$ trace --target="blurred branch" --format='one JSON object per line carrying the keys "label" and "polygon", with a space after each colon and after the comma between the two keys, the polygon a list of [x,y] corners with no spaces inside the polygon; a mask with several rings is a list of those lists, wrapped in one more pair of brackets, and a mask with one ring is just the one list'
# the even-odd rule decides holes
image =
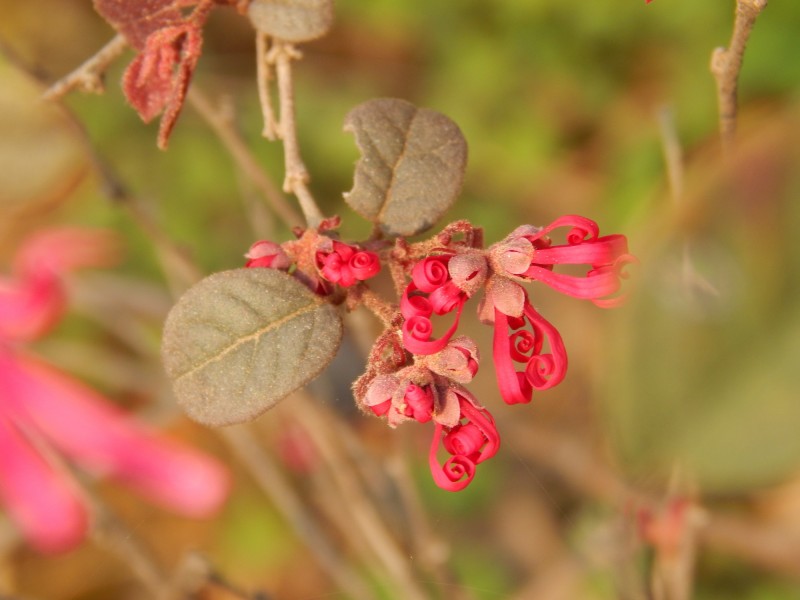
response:
{"label": "blurred branch", "polygon": [[675,124],[674,116],[669,106],[662,106],[658,112],[658,119],[666,170],[669,183],[671,197],[676,207],[680,202],[683,196],[684,184],[684,165],[682,148]]}
{"label": "blurred branch", "polygon": [[119,57],[128,45],[127,40],[119,33],[96,53],[76,69],[50,86],[43,94],[43,99],[57,101],[72,90],[77,88],[84,92],[100,94],[104,92],[104,75],[110,64]]}
{"label": "blurred branch", "polygon": [[287,201],[275,184],[263,169],[234,126],[231,119],[220,111],[214,108],[208,97],[199,90],[196,85],[189,90],[188,99],[190,104],[206,122],[222,142],[238,166],[250,178],[279,217],[290,227],[301,224],[303,219]]}
{"label": "blurred branch", "polygon": [[[603,462],[587,445],[562,434],[539,427],[532,429],[527,423],[524,427],[508,423],[509,432],[518,448],[529,458],[542,467],[552,472],[580,494],[606,503],[623,512],[629,511],[632,506],[656,509],[661,501],[653,495],[635,488],[624,481],[621,476]],[[697,531],[698,541],[710,549],[733,556],[767,570],[800,579],[800,537],[782,529],[773,528],[732,516],[715,514],[704,510],[702,514],[703,524]]]}
{"label": "blurred branch", "polygon": [[403,598],[423,600],[427,595],[417,584],[405,556],[383,522],[374,504],[366,493],[351,465],[334,442],[335,434],[329,423],[329,414],[323,415],[322,410],[303,393],[298,393],[292,405],[298,412],[298,421],[307,431],[328,464],[328,468],[342,497],[341,509],[348,511],[352,525],[360,530],[365,541],[393,580],[393,588],[401,592]]}
{"label": "blurred branch", "polygon": [[767,5],[767,0],[736,0],[736,12],[732,35],[728,48],[720,47],[713,50],[710,68],[716,82],[719,108],[719,121],[720,131],[723,148],[726,152],[731,150],[735,139],[737,110],[738,80],[742,65],[745,48],[756,19],[761,12]]}
{"label": "blurred branch", "polygon": [[360,576],[339,553],[323,529],[318,526],[314,518],[306,509],[298,496],[272,459],[259,445],[250,430],[244,426],[234,426],[220,429],[220,434],[227,442],[239,460],[247,469],[263,492],[268,496],[305,543],[329,577],[344,591],[353,598],[360,600],[368,600],[373,597],[366,584]]}

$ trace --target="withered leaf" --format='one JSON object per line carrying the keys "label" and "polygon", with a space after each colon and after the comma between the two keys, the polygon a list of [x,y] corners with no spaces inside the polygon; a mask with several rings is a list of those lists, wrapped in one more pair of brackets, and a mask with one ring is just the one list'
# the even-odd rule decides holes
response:
{"label": "withered leaf", "polygon": [[460,192],[467,161],[467,144],[458,126],[446,116],[429,109],[421,109],[406,101],[398,99],[374,99],[357,106],[345,118],[344,131],[355,133],[356,143],[362,155],[356,166],[353,189],[344,195],[346,201],[358,213],[377,224],[389,235],[413,235],[428,229],[446,212]]}
{"label": "withered leaf", "polygon": [[[163,112],[157,142],[161,150],[166,148],[170,134],[181,111],[191,78],[202,50],[202,27],[216,0],[95,0],[95,9],[139,52],[123,74],[123,90],[128,101],[146,123]],[[180,9],[194,7],[189,15],[184,15]]]}
{"label": "withered leaf", "polygon": [[304,42],[319,38],[328,32],[333,22],[333,0],[253,0],[248,6],[247,13],[253,25],[256,29],[276,38],[290,42]]}
{"label": "withered leaf", "polygon": [[149,36],[156,31],[181,24],[184,19],[179,8],[179,3],[174,0],[94,0],[95,8],[100,15],[120,33],[124,35],[128,42],[138,50],[143,50]]}
{"label": "withered leaf", "polygon": [[217,426],[239,423],[253,419],[317,376],[333,358],[341,340],[342,322],[334,307],[325,302],[288,274],[267,267],[218,272],[202,280],[183,295],[168,315],[163,332],[162,359],[179,403],[191,418],[206,425]]}

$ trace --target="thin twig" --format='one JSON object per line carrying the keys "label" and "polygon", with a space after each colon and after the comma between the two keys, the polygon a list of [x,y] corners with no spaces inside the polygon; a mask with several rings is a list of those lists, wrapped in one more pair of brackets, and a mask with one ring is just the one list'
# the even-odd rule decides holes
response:
{"label": "thin twig", "polygon": [[684,183],[684,169],[683,152],[676,128],[673,113],[669,106],[662,106],[658,112],[658,119],[666,170],[669,184],[671,198],[677,207],[683,197]]}
{"label": "thin twig", "polygon": [[244,426],[232,426],[219,431],[241,462],[248,470],[257,484],[269,497],[314,555],[322,568],[340,588],[353,598],[367,600],[372,596],[362,578],[341,556],[324,531],[318,527],[313,516],[309,514],[298,496],[272,459],[259,445],[249,429]]}
{"label": "thin twig", "polygon": [[215,110],[210,100],[194,85],[189,91],[188,98],[191,105],[213,130],[222,142],[238,166],[254,183],[278,216],[289,227],[300,225],[303,221],[302,217],[295,211],[272,180],[262,168],[255,157],[231,122],[220,111]]}
{"label": "thin twig", "polygon": [[426,598],[426,594],[417,584],[404,554],[387,529],[374,505],[370,500],[352,467],[334,442],[335,437],[321,408],[300,392],[292,405],[298,412],[298,422],[304,426],[325,459],[344,500],[343,508],[349,511],[354,526],[359,528],[368,544],[393,580],[394,586],[401,595],[409,600]]}
{"label": "thin twig", "polygon": [[262,111],[263,123],[262,135],[272,141],[276,141],[279,136],[278,130],[279,126],[272,103],[270,90],[271,70],[272,64],[268,56],[269,42],[269,35],[259,30],[256,35],[256,53],[257,75],[257,84],[260,103]]}
{"label": "thin twig", "polygon": [[715,49],[712,55],[710,68],[716,82],[719,108],[719,122],[721,138],[724,150],[728,152],[732,149],[736,131],[738,80],[742,65],[745,48],[756,19],[761,12],[767,5],[767,0],[736,0],[736,13],[731,40],[727,48],[721,47]]}
{"label": "thin twig", "polygon": [[297,137],[295,118],[294,93],[291,64],[292,60],[301,58],[301,53],[290,43],[275,39],[273,45],[268,54],[268,60],[274,64],[276,69],[280,112],[280,118],[278,132],[284,144],[285,170],[284,191],[292,193],[297,197],[309,227],[316,227],[324,218],[308,188],[309,174],[301,157]]}
{"label": "thin twig", "polygon": [[[585,496],[607,503],[622,511],[628,511],[633,506],[653,508],[659,506],[660,499],[630,485],[608,466],[585,444],[545,428],[508,424],[514,442],[526,456],[559,477],[568,485]],[[784,529],[768,527],[736,517],[702,510],[703,525],[697,532],[699,542],[711,549],[734,556],[768,570],[800,579],[800,537]]]}
{"label": "thin twig", "polygon": [[100,94],[104,92],[104,75],[110,64],[119,57],[129,44],[123,35],[118,34],[90,58],[73,71],[50,86],[43,94],[43,99],[55,101],[59,100],[70,91],[77,88],[84,92]]}
{"label": "thin twig", "polygon": [[92,502],[92,507],[95,523],[91,531],[93,542],[119,556],[137,578],[148,591],[150,598],[166,600],[170,595],[171,588],[168,576],[147,547],[95,494],[91,494]]}

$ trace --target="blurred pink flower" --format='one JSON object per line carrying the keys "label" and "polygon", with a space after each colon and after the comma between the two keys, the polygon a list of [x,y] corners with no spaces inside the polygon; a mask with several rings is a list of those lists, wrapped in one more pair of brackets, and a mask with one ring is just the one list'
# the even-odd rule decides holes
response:
{"label": "blurred pink flower", "polygon": [[29,542],[41,552],[61,552],[81,543],[88,526],[87,506],[63,459],[97,474],[110,476],[133,488],[150,499],[188,517],[206,516],[219,508],[228,493],[228,473],[216,460],[156,433],[120,411],[99,394],[20,349],[20,344],[43,336],[59,319],[66,305],[62,276],[77,268],[107,264],[112,254],[109,235],[76,229],[57,229],[40,233],[25,242],[15,258],[10,277],[0,279],[0,499]]}

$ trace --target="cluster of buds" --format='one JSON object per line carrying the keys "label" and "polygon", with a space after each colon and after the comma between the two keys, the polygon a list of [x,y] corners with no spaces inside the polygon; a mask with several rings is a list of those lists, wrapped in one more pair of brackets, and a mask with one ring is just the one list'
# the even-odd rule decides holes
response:
{"label": "cluster of buds", "polygon": [[[495,245],[483,249],[482,232],[465,222],[454,223],[430,241],[409,244],[398,238],[392,251],[381,255],[387,262],[400,299],[399,304],[379,311],[387,327],[373,347],[365,374],[354,384],[354,395],[362,411],[385,419],[392,428],[406,421],[435,424],[429,460],[435,483],[448,491],[462,490],[473,480],[477,465],[494,456],[499,447],[499,436],[492,416],[464,386],[476,376],[480,361],[477,345],[468,336],[456,335],[464,306],[471,297],[485,290],[477,311],[481,321],[494,327],[493,353],[499,393],[507,405],[530,403],[534,390],[546,390],[562,382],[567,370],[567,354],[560,333],[534,307],[523,284],[539,282],[568,295],[589,300],[600,307],[613,307],[624,299],[619,294],[625,265],[635,260],[628,252],[626,238],[621,235],[600,236],[596,222],[577,216],[563,216],[544,228],[523,225]],[[381,270],[380,257],[375,251],[336,240],[327,232],[340,224],[335,217],[316,228],[298,232],[298,239],[280,245],[266,241],[257,242],[249,249],[246,266],[280,269],[292,274],[320,295],[338,298],[335,285],[345,289],[375,276]],[[556,268],[562,265],[585,265],[584,276],[559,273]],[[566,227],[565,244],[554,244],[549,234]],[[386,242],[377,241],[366,244],[370,249],[386,248]],[[434,321],[450,318],[437,334]],[[438,459],[442,448],[450,456],[442,465]]]}
{"label": "cluster of buds", "polygon": [[331,295],[335,291],[334,285],[347,288],[378,275],[381,267],[377,253],[333,239],[328,233],[339,225],[339,218],[327,219],[316,229],[311,228],[297,232],[298,239],[280,244],[264,240],[254,242],[245,256],[245,268],[273,268],[291,273],[316,293],[325,296]]}

